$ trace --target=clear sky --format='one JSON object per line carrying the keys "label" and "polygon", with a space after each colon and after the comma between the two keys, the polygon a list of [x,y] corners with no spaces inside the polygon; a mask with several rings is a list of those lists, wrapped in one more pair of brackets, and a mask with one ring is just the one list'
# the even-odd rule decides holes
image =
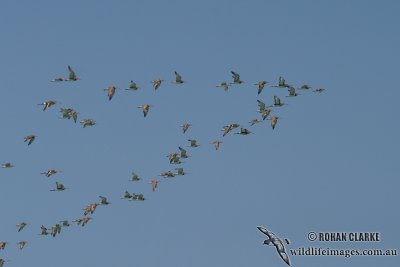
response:
{"label": "clear sky", "polygon": [[[1,116],[0,163],[12,162],[16,168],[0,170],[0,240],[9,243],[0,258],[11,260],[5,266],[155,266],[285,266],[273,247],[262,246],[264,237],[256,228],[259,224],[292,242],[286,249],[311,246],[349,249],[370,248],[399,248],[399,140],[400,133],[398,105],[400,94],[398,87],[400,52],[398,1],[213,1],[209,0],[197,1],[97,1],[1,0],[0,5],[0,112]],[[399,257],[290,257],[293,266],[391,266],[399,264]],[[112,205],[98,207],[87,226],[72,226],[54,238],[38,236],[42,224],[49,227],[64,219],[72,220],[83,216],[82,208],[98,200],[99,195],[107,196]],[[380,232],[382,236],[380,243],[334,243],[308,242],[308,231],[343,232]],[[302,90],[296,98],[286,98],[287,90],[268,87],[258,97],[255,83],[263,79],[275,85],[280,75],[296,87],[306,84],[327,89],[320,94]],[[257,112],[257,98],[270,105],[275,94],[288,105],[272,110],[280,118],[274,131],[267,121],[250,127],[247,121],[261,117]],[[190,156],[182,165],[188,175],[166,179],[157,175],[174,168],[165,156],[178,150],[178,146],[186,147]],[[60,119],[59,109],[72,107],[79,112],[78,121],[92,117],[98,124],[84,129],[78,122]],[[222,137],[222,126],[237,122],[255,133],[247,136],[231,134]],[[228,92],[215,86],[223,81],[231,82],[230,70],[238,72],[245,83],[231,86]],[[80,80],[76,82],[50,83],[53,78],[68,75],[67,65],[72,66]],[[146,202],[131,202],[120,199],[125,191],[144,194]],[[109,102],[104,89],[112,85],[118,86],[114,98]],[[71,189],[62,192],[50,192],[57,180]],[[137,107],[146,103],[153,105],[146,119]],[[38,104],[51,99],[58,103],[44,112]],[[180,85],[172,84],[175,69],[187,83]],[[133,79],[141,88],[136,92],[124,91]],[[29,146],[22,141],[28,134],[37,134],[37,139]],[[128,182],[132,170],[143,177],[144,181]],[[49,169],[64,171],[48,178],[39,173]],[[150,81],[158,78],[166,80],[155,92]],[[161,179],[157,191],[152,193],[149,180]],[[18,234],[15,224],[25,220],[29,225]],[[189,138],[197,139],[200,147],[187,148]],[[185,122],[192,123],[191,127],[184,135],[180,127]],[[217,152],[210,143],[217,139],[223,141]],[[22,239],[29,243],[20,252],[16,243]]]}

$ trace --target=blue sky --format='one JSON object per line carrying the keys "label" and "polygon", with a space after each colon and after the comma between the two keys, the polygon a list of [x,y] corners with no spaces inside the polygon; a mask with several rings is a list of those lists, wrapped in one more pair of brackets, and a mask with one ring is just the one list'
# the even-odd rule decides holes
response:
{"label": "blue sky", "polygon": [[[400,218],[398,214],[399,189],[398,152],[400,147],[397,102],[400,95],[397,84],[400,37],[398,33],[398,2],[332,1],[99,1],[4,1],[0,3],[1,60],[0,67],[1,87],[0,110],[2,117],[0,148],[0,163],[11,162],[17,167],[0,170],[0,241],[10,242],[0,257],[8,260],[7,266],[37,265],[50,266],[118,266],[133,264],[144,266],[285,266],[274,249],[262,245],[263,237],[255,226],[261,225],[292,241],[288,249],[311,246],[348,248],[398,248]],[[399,262],[398,257],[290,257],[294,266],[390,266]],[[343,244],[309,243],[306,238],[308,231],[357,232],[381,231],[382,241],[377,244]],[[99,195],[107,196],[112,204],[97,209],[86,227],[71,226],[55,238],[38,236],[42,224],[50,227],[60,220],[82,218],[82,208],[98,199]],[[187,150],[190,156],[182,165],[188,175],[167,180],[157,174],[177,167],[169,164],[166,155],[182,146],[186,147],[190,138],[197,139],[201,147]],[[286,90],[266,87],[260,96],[254,83],[262,79],[275,84],[280,75],[296,87],[304,84],[327,89],[324,93],[301,92],[297,98],[285,98]],[[274,95],[281,97],[286,106],[274,109],[273,114],[281,117],[275,130],[270,129],[269,121],[250,127],[247,122],[258,117],[257,98],[271,104]],[[84,129],[71,121],[59,119],[59,108],[72,107],[79,112],[79,120],[92,117],[98,124]],[[239,123],[255,133],[247,137],[230,134],[223,138],[221,128],[230,123]],[[231,81],[230,70],[240,73],[244,84],[232,86],[227,93],[214,86],[223,81]],[[148,181],[128,182],[133,170],[145,179],[158,178],[162,180],[156,192],[152,192]],[[51,79],[66,75],[70,64],[81,79],[77,82],[51,83]],[[125,190],[145,194],[145,202],[128,202],[120,199]],[[72,188],[64,192],[50,192],[57,180]],[[37,104],[50,99],[60,102],[45,112]],[[137,107],[145,102],[154,105],[145,119]],[[109,102],[103,89],[113,85],[118,86],[114,98]],[[176,69],[188,83],[181,85],[171,84]],[[39,136],[29,148],[22,138],[30,133]],[[64,172],[47,178],[39,174],[48,169],[58,169]],[[166,80],[156,92],[152,87],[150,81],[159,78]],[[125,91],[131,79],[141,87],[137,92]],[[26,248],[19,252],[16,243],[23,238],[29,242]],[[30,224],[18,234],[15,225],[25,220]],[[182,134],[180,127],[185,121],[193,124],[186,134]],[[218,152],[210,143],[216,139],[223,141]]]}

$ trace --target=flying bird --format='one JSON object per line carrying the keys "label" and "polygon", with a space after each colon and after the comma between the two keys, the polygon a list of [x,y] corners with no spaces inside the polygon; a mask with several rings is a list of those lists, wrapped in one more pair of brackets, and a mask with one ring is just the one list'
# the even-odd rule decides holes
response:
{"label": "flying bird", "polygon": [[7,244],[7,242],[0,242],[0,250],[4,250]]}
{"label": "flying bird", "polygon": [[220,87],[224,89],[224,91],[227,91],[229,88],[229,84],[225,82],[221,82],[218,86],[217,84],[216,87]]}
{"label": "flying bird", "polygon": [[86,216],[82,218],[82,227],[86,225],[92,218],[90,217],[86,217]]}
{"label": "flying bird", "polygon": [[278,80],[278,85],[274,86],[271,87],[274,87],[283,88],[287,87],[288,84],[286,82],[284,78],[280,76]]}
{"label": "flying bird", "polygon": [[128,200],[135,201],[144,201],[145,199],[143,195],[144,194],[135,194],[133,193],[131,198]]}
{"label": "flying bird", "polygon": [[107,93],[109,101],[111,101],[114,95],[116,90],[116,86],[111,86],[103,90],[106,91],[107,91]]}
{"label": "flying bird", "polygon": [[144,104],[142,105],[137,107],[140,108],[144,111],[143,112],[144,117],[146,117],[148,113],[151,106],[148,104]]}
{"label": "flying bird", "polygon": [[0,258],[0,267],[3,267],[4,263],[10,261],[8,260],[7,260]]}
{"label": "flying bird", "polygon": [[189,147],[197,147],[200,145],[197,144],[197,140],[193,139],[188,139],[188,140],[190,143]]}
{"label": "flying bird", "polygon": [[92,119],[83,119],[80,123],[82,124],[83,128],[87,127],[88,126],[93,126],[97,123]]}
{"label": "flying bird", "polygon": [[13,164],[8,162],[9,163],[6,163],[2,164],[2,168],[11,168],[15,167]]}
{"label": "flying bird", "polygon": [[313,90],[313,92],[317,93],[321,93],[326,89],[320,88],[316,88],[318,89]]}
{"label": "flying bird", "polygon": [[32,144],[32,142],[36,139],[36,135],[35,135],[31,134],[33,135],[29,135],[25,137],[24,138],[24,142],[28,142],[28,146]]}
{"label": "flying bird", "polygon": [[273,130],[274,129],[278,121],[278,117],[276,116],[274,116],[270,118],[271,122],[271,126]]}
{"label": "flying bird", "polygon": [[223,142],[221,141],[216,140],[211,143],[214,145],[214,146],[216,150],[218,150],[220,146],[220,144]]}
{"label": "flying bird", "polygon": [[276,96],[274,96],[274,106],[279,107],[284,106],[282,105],[286,105],[282,102],[281,102],[280,98]]}
{"label": "flying bird", "polygon": [[257,111],[261,113],[266,109],[266,106],[264,102],[260,100],[257,100],[259,109]]}
{"label": "flying bird", "polygon": [[243,135],[247,135],[252,133],[252,132],[245,128],[242,128],[241,127],[240,132],[234,133],[236,134]]}
{"label": "flying bird", "polygon": [[170,171],[166,171],[168,172],[163,172],[158,176],[161,176],[165,178],[168,178],[166,177],[170,178],[175,177],[175,174]]}
{"label": "flying bird", "polygon": [[62,171],[54,170],[55,169],[52,169],[48,170],[44,172],[43,172],[40,174],[47,176],[45,177],[50,177],[52,175],[59,173],[63,172]]}
{"label": "flying bird", "polygon": [[181,125],[183,132],[183,133],[187,133],[186,132],[189,128],[191,125],[192,124],[187,123],[183,123],[185,124]]}
{"label": "flying bird", "polygon": [[21,250],[24,248],[27,243],[27,242],[23,240],[18,242],[19,248]]}
{"label": "flying bird", "polygon": [[183,148],[182,147],[178,147],[178,148],[180,151],[180,157],[183,158],[187,158],[190,156],[187,155],[187,151]]}
{"label": "flying bird", "polygon": [[64,221],[60,221],[62,227],[69,227],[70,225],[68,220],[62,220]]}
{"label": "flying bird", "polygon": [[181,176],[186,175],[186,173],[183,168],[176,168],[175,170],[177,171],[176,175],[180,175]]}
{"label": "flying bird", "polygon": [[62,227],[61,226],[60,224],[56,224],[56,225],[51,227],[50,234],[54,237],[58,234],[62,233],[61,232]]}
{"label": "flying bird", "polygon": [[142,179],[134,172],[132,172],[131,175],[131,179],[128,181],[138,181]]}
{"label": "flying bird", "polygon": [[267,236],[268,236],[268,239],[264,240],[263,244],[268,245],[274,245],[279,255],[285,263],[289,265],[290,267],[290,261],[288,256],[286,252],[285,253],[285,248],[282,242],[275,234],[260,226],[258,226],[257,229]]}
{"label": "flying bird", "polygon": [[57,101],[49,100],[46,101],[42,103],[37,105],[42,105],[44,106],[43,111],[44,111],[48,108],[49,108],[57,103]]}
{"label": "flying bird", "polygon": [[233,71],[231,71],[232,76],[233,80],[233,83],[230,84],[240,84],[244,82],[241,80],[240,79],[240,75],[237,73]]}
{"label": "flying bird", "polygon": [[100,200],[101,198],[100,205],[108,205],[112,203],[108,202],[107,198],[103,196],[99,196]]}
{"label": "flying bird", "polygon": [[250,126],[252,126],[258,123],[263,122],[257,119],[252,119],[254,120],[249,121]]}
{"label": "flying bird", "polygon": [[261,115],[263,120],[267,119],[271,111],[271,109],[266,108],[262,113]]}
{"label": "flying bird", "polygon": [[68,66],[69,76],[69,78],[65,81],[76,81],[80,78],[78,78],[73,70],[70,66]]}
{"label": "flying bird", "polygon": [[287,87],[288,89],[289,95],[285,97],[293,97],[298,96],[298,94],[293,86],[289,86]]}
{"label": "flying bird", "polygon": [[297,89],[302,90],[308,90],[312,88],[309,86],[310,85],[305,84],[303,85],[299,88]]}
{"label": "flying bird", "polygon": [[261,93],[263,90],[265,86],[268,82],[266,81],[259,81],[259,82],[254,85],[257,85],[258,87],[258,94],[262,94]]}
{"label": "flying bird", "polygon": [[181,84],[185,82],[186,81],[183,81],[181,76],[177,71],[173,72],[175,73],[175,81],[173,83],[177,84]]}
{"label": "flying bird", "polygon": [[153,80],[152,83],[155,90],[156,90],[160,87],[161,83],[165,80],[159,79],[155,79],[157,80]]}
{"label": "flying bird", "polygon": [[49,191],[63,191],[67,189],[68,189],[70,188],[66,188],[63,184],[56,182],[56,188]]}
{"label": "flying bird", "polygon": [[128,199],[132,198],[132,195],[127,191],[125,191],[123,197],[120,199]]}
{"label": "flying bird", "polygon": [[48,229],[44,226],[42,224],[41,229],[41,233],[38,235],[48,235]]}
{"label": "flying bird", "polygon": [[150,184],[151,182],[152,191],[154,192],[156,189],[158,185],[159,181],[160,180],[151,180]]}
{"label": "flying bird", "polygon": [[232,130],[240,126],[240,125],[235,123],[233,124],[229,124],[228,126],[224,126],[223,131],[222,129],[223,133],[223,137],[227,134]]}
{"label": "flying bird", "polygon": [[135,82],[131,80],[130,83],[129,88],[128,88],[124,90],[129,90],[134,91],[138,90],[140,87],[139,88]]}
{"label": "flying bird", "polygon": [[16,225],[18,228],[18,232],[22,231],[27,224],[26,222],[22,222]]}
{"label": "flying bird", "polygon": [[62,82],[68,80],[66,78],[62,77],[56,77],[58,78],[54,78],[54,79],[50,81],[53,82]]}
{"label": "flying bird", "polygon": [[78,112],[77,113],[74,109],[70,108],[61,108],[60,111],[62,113],[62,117],[60,118],[65,119],[70,119],[72,118],[76,124],[76,121],[77,123]]}

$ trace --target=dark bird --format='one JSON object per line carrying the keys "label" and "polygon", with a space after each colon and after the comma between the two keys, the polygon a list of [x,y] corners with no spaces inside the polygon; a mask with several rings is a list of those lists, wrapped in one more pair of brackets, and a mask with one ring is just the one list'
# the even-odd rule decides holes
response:
{"label": "dark bird", "polygon": [[187,133],[186,132],[189,128],[189,127],[192,125],[188,123],[184,123],[181,127],[182,127],[183,133]]}
{"label": "dark bird", "polygon": [[214,146],[216,150],[218,150],[220,146],[220,144],[223,142],[221,141],[216,140],[211,143],[214,145]]}
{"label": "dark bird", "polygon": [[28,146],[32,144],[32,142],[36,139],[36,135],[35,135],[31,134],[33,135],[29,135],[25,137],[24,138],[24,142],[28,142]]}
{"label": "dark bird", "polygon": [[144,117],[146,117],[148,113],[151,106],[148,104],[144,104],[142,105],[137,107],[140,108],[144,111],[143,112]]}
{"label": "dark bird", "polygon": [[62,233],[61,232],[62,227],[61,226],[60,224],[56,224],[56,225],[51,227],[50,234],[54,237],[58,234]]}
{"label": "dark bird", "polygon": [[189,147],[197,147],[200,145],[197,144],[197,140],[193,139],[188,139],[188,140],[190,143]]}
{"label": "dark bird", "polygon": [[131,80],[130,83],[129,88],[128,88],[124,90],[129,90],[134,91],[138,90],[140,87],[139,88],[135,82]]}
{"label": "dark bird", "polygon": [[243,135],[247,135],[252,133],[252,132],[245,128],[242,128],[241,127],[240,132],[234,133],[236,134]]}
{"label": "dark bird", "polygon": [[175,175],[180,175],[181,176],[186,175],[186,173],[183,168],[176,168],[175,170],[177,171]]}
{"label": "dark bird", "polygon": [[0,242],[0,250],[4,250],[7,244],[7,242]]}
{"label": "dark bird", "polygon": [[62,227],[69,227],[70,225],[68,220],[62,220],[64,221],[60,221]]}
{"label": "dark bird", "polygon": [[249,121],[250,126],[252,126],[258,123],[263,122],[257,119],[252,119],[254,120]]}
{"label": "dark bird", "polygon": [[80,218],[72,221],[75,222],[78,226],[81,225],[81,224],[83,220],[83,219]]}
{"label": "dark bird", "polygon": [[318,89],[313,90],[313,92],[317,93],[321,93],[326,89],[320,88],[316,88]]}
{"label": "dark bird", "polygon": [[63,172],[62,171],[54,170],[55,169],[52,169],[48,170],[44,172],[43,172],[40,174],[47,176],[45,177],[50,177],[52,175],[59,173]]}
{"label": "dark bird", "polygon": [[128,181],[138,181],[142,179],[134,172],[132,172],[131,175],[131,179]]}
{"label": "dark bird", "polygon": [[80,78],[78,78],[73,70],[70,66],[68,66],[69,76],[69,78],[65,81],[76,81]]}
{"label": "dark bird", "polygon": [[70,188],[66,188],[63,184],[56,182],[56,188],[49,191],[63,191],[67,189],[68,189]]}
{"label": "dark bird", "polygon": [[48,229],[44,226],[42,224],[41,229],[41,233],[38,235],[48,235]]}
{"label": "dark bird", "polygon": [[276,107],[280,107],[284,105],[286,105],[282,102],[281,102],[280,98],[276,96],[274,96],[274,106]]}
{"label": "dark bird", "polygon": [[228,126],[224,126],[223,131],[222,129],[223,133],[223,137],[227,134],[232,130],[240,126],[239,124],[229,124]]}
{"label": "dark bird", "polygon": [[258,87],[258,94],[260,94],[263,90],[265,86],[268,82],[266,81],[260,81],[254,85],[257,85]]}
{"label": "dark bird", "polygon": [[16,225],[18,228],[18,232],[22,231],[27,224],[26,222],[22,222]]}
{"label": "dark bird", "polygon": [[229,88],[229,84],[225,82],[221,82],[218,86],[217,84],[216,87],[220,87],[224,89],[224,91],[227,91]]}
{"label": "dark bird", "polygon": [[135,194],[133,193],[131,198],[128,200],[135,201],[144,201],[145,199],[143,195],[144,194]]}
{"label": "dark bird", "polygon": [[132,195],[127,191],[125,191],[123,196],[122,199],[128,199],[132,198]]}
{"label": "dark bird", "polygon": [[285,248],[281,240],[273,233],[262,227],[258,226],[257,229],[267,236],[268,236],[268,239],[264,240],[263,244],[268,245],[274,245],[279,255],[285,263],[289,265],[290,267],[290,261],[288,256],[285,251]]}
{"label": "dark bird", "polygon": [[9,163],[6,163],[2,164],[2,168],[11,168],[15,167],[13,164],[8,162]]}
{"label": "dark bird", "polygon": [[152,83],[155,90],[156,90],[160,87],[161,83],[165,80],[158,79],[154,80],[153,79]]}
{"label": "dark bird", "polygon": [[260,100],[257,100],[259,109],[257,111],[261,113],[266,109],[266,106],[264,102]]}
{"label": "dark bird", "polygon": [[88,126],[93,126],[97,123],[92,119],[83,119],[80,123],[82,124],[83,128],[87,127]]}
{"label": "dark bird", "polygon": [[108,205],[112,203],[108,202],[107,198],[103,196],[99,196],[100,200],[101,198],[100,205]]}
{"label": "dark bird", "polygon": [[173,152],[168,155],[167,156],[169,159],[170,165],[174,160],[176,158],[178,158],[178,153],[174,152]]}
{"label": "dark bird", "polygon": [[274,86],[271,87],[276,87],[283,88],[287,87],[288,84],[286,82],[284,78],[280,76],[278,80],[278,85]]}
{"label": "dark bird", "polygon": [[289,86],[287,87],[288,89],[289,95],[285,97],[293,97],[298,96],[298,94],[293,86]]}
{"label": "dark bird", "polygon": [[187,151],[183,148],[182,147],[178,147],[178,148],[180,151],[180,157],[183,158],[187,158],[190,156],[187,155]]}
{"label": "dark bird", "polygon": [[65,119],[70,119],[72,118],[76,124],[76,121],[77,123],[78,112],[77,113],[74,109],[70,108],[61,108],[60,111],[62,113],[62,117],[60,118]]}
{"label": "dark bird", "polygon": [[0,267],[4,267],[3,266],[5,262],[9,262],[9,260],[7,260],[0,258]]}
{"label": "dark bird", "polygon": [[308,85],[306,84],[304,85],[303,85],[299,88],[297,89],[302,90],[308,90],[312,88]]}
{"label": "dark bird", "polygon": [[175,177],[175,174],[173,172],[169,171],[165,172],[160,173],[159,177],[160,176],[161,176],[165,178],[170,178]]}
{"label": "dark bird", "polygon": [[48,100],[40,104],[37,105],[42,105],[44,106],[43,111],[44,111],[48,108],[49,108],[57,103],[57,102],[52,100]]}
{"label": "dark bird", "polygon": [[174,74],[175,72],[175,81],[173,83],[177,84],[181,84],[185,82],[184,80],[183,82],[181,75],[177,73],[179,72],[175,71]]}
{"label": "dark bird", "polygon": [[231,71],[232,76],[233,80],[233,83],[230,84],[240,84],[244,82],[241,80],[240,79],[240,75],[237,73],[233,71]]}
{"label": "dark bird", "polygon": [[66,81],[66,78],[62,77],[56,77],[58,78],[54,78],[54,79],[50,81],[53,82],[61,82]]}
{"label": "dark bird", "polygon": [[109,101],[111,101],[116,91],[116,86],[111,86],[103,90],[106,91],[107,91],[107,93]]}

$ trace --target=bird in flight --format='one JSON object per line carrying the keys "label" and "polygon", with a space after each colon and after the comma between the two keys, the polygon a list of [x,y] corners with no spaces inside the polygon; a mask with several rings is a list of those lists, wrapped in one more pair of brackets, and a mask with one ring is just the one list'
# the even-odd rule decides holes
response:
{"label": "bird in flight", "polygon": [[183,133],[187,133],[186,132],[189,128],[191,125],[192,124],[187,123],[183,123],[185,124],[181,125],[183,132]]}
{"label": "bird in flight", "polygon": [[32,142],[36,139],[36,135],[35,135],[31,134],[33,135],[29,135],[25,137],[24,138],[24,142],[28,142],[28,146],[32,144]]}
{"label": "bird in flight", "polygon": [[107,87],[109,88],[107,88],[103,90],[108,92],[107,93],[109,101],[111,101],[116,91],[116,86],[112,85],[114,86]]}
{"label": "bird in flight", "polygon": [[178,147],[178,148],[180,151],[180,158],[187,158],[190,156],[187,155],[187,151],[183,148],[182,147]]}
{"label": "bird in flight", "polygon": [[49,108],[57,103],[57,101],[49,100],[46,101],[42,103],[37,105],[42,105],[44,106],[43,111],[44,111],[48,108]]}
{"label": "bird in flight", "polygon": [[76,81],[80,78],[78,78],[73,70],[70,66],[68,66],[69,76],[69,78],[65,81]]}
{"label": "bird in flight", "polygon": [[155,79],[157,80],[153,80],[152,83],[155,90],[156,90],[160,87],[161,83],[165,80],[159,79]]}
{"label": "bird in flight", "polygon": [[181,76],[177,71],[173,72],[175,73],[175,81],[172,83],[179,84],[185,83],[185,81],[183,81]]}
{"label": "bird in flight", "polygon": [[281,102],[280,98],[276,96],[274,96],[274,106],[276,107],[280,107],[284,105],[286,105],[282,102]]}
{"label": "bird in flight", "polygon": [[142,179],[134,172],[132,172],[131,175],[131,179],[128,181],[138,181]]}
{"label": "bird in flight", "polygon": [[48,235],[48,229],[44,226],[42,224],[41,229],[41,233],[38,235]]}
{"label": "bird in flight", "polygon": [[229,84],[225,82],[221,82],[218,86],[217,84],[216,87],[220,87],[224,89],[224,91],[227,91],[229,88]]}
{"label": "bird in flight", "polygon": [[23,240],[18,242],[19,248],[21,250],[24,248],[27,243],[27,242]]}
{"label": "bird in flight", "polygon": [[241,80],[240,79],[240,75],[237,73],[233,71],[231,71],[232,76],[233,80],[233,83],[230,84],[240,84],[244,82]]}
{"label": "bird in flight", "polygon": [[43,172],[40,174],[47,176],[45,177],[50,177],[52,175],[59,173],[61,173],[61,171],[55,170],[53,169],[49,169],[51,170],[48,170],[44,172]]}
{"label": "bird in flight", "polygon": [[318,89],[313,90],[313,92],[317,93],[321,93],[326,89],[320,88],[316,88]]}
{"label": "bird in flight", "polygon": [[69,119],[73,118],[73,119],[76,124],[77,120],[78,112],[77,113],[74,109],[70,108],[61,108],[60,111],[62,113],[62,117],[60,118],[65,119]]}
{"label": "bird in flight", "polygon": [[135,91],[138,90],[140,87],[139,88],[135,82],[131,80],[130,83],[129,88],[124,89],[127,90]]}
{"label": "bird in flight", "polygon": [[263,122],[257,119],[252,119],[254,120],[249,121],[250,126],[252,126],[258,123]]}
{"label": "bird in flight", "polygon": [[66,188],[63,184],[56,182],[56,188],[49,191],[63,191],[67,189],[68,189],[70,188]]}
{"label": "bird in flight", "polygon": [[252,132],[245,128],[242,128],[241,127],[240,132],[234,133],[236,134],[243,135],[247,135],[252,133]]}
{"label": "bird in flight", "polygon": [[148,113],[151,106],[148,104],[144,104],[142,105],[137,107],[140,108],[144,111],[143,112],[144,117],[146,117]]}
{"label": "bird in flight", "polygon": [[188,139],[188,140],[190,143],[189,147],[197,147],[200,145],[197,144],[197,140],[193,139]]}
{"label": "bird in flight", "polygon": [[309,86],[310,85],[305,84],[303,85],[299,88],[297,89],[302,90],[308,90],[312,88]]}
{"label": "bird in flight", "polygon": [[218,150],[220,146],[220,144],[223,142],[221,141],[216,140],[211,143],[214,145],[214,146],[216,150]]}
{"label": "bird in flight", "polygon": [[160,180],[151,180],[150,184],[151,182],[152,191],[154,192],[156,189],[158,185],[159,181]]}
{"label": "bird in flight", "polygon": [[2,168],[11,168],[15,167],[13,164],[8,162],[9,163],[6,163],[2,164]]}
{"label": "bird in flight", "polygon": [[26,222],[22,222],[16,225],[18,228],[18,232],[22,231],[27,224]]}
{"label": "bird in flight", "polygon": [[112,203],[108,202],[107,198],[103,196],[99,196],[100,200],[101,199],[99,204],[102,205],[108,205]]}
{"label": "bird in flight", "polygon": [[298,96],[298,94],[293,86],[289,86],[287,87],[288,89],[289,95],[285,97],[293,97]]}
{"label": "bird in flight", "polygon": [[278,121],[278,118],[280,117],[274,116],[270,118],[271,122],[271,126],[273,130],[274,129]]}
{"label": "bird in flight", "polygon": [[0,242],[0,250],[4,250],[7,244],[7,242]]}
{"label": "bird in flight", "polygon": [[226,126],[224,126],[222,132],[223,130],[223,138],[226,135],[232,130],[240,126],[239,124],[233,123],[235,124],[230,124]]}
{"label": "bird in flight", "polygon": [[83,128],[87,127],[88,126],[93,126],[97,123],[92,119],[83,119],[80,123],[82,124]]}
{"label": "bird in flight", "polygon": [[181,176],[186,175],[186,173],[183,168],[175,168],[175,170],[178,171],[174,174],[176,175],[180,175]]}
{"label": "bird in flight", "polygon": [[266,81],[260,81],[257,83],[253,85],[257,85],[258,87],[258,92],[256,93],[260,94],[261,94],[261,93],[263,90],[265,86],[268,82]]}
{"label": "bird in flight", "polygon": [[262,232],[262,233],[268,237],[268,239],[264,240],[263,244],[268,245],[274,245],[279,255],[286,264],[290,266],[290,261],[288,256],[285,250],[285,248],[281,240],[273,233],[264,228],[265,227],[258,226],[257,229]]}

